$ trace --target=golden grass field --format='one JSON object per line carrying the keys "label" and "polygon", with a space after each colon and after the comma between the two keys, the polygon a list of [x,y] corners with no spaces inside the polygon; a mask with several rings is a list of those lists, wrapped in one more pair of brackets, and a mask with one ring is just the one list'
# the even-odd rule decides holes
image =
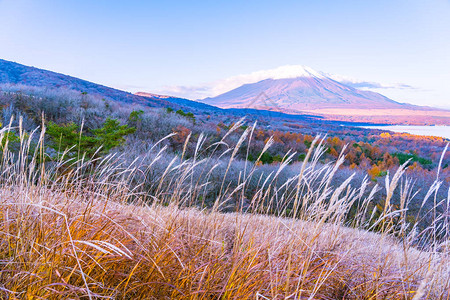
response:
{"label": "golden grass field", "polygon": [[[441,228],[431,225],[425,233],[430,238],[428,246],[419,247],[417,233],[391,227],[390,216],[396,214],[401,216],[408,202],[406,198],[411,190],[408,181],[401,181],[403,169],[399,169],[387,186],[389,198],[398,188],[405,198],[398,211],[391,210],[387,203],[376,224],[382,227],[376,233],[368,230],[363,212],[370,199],[365,199],[352,224],[344,223],[345,217],[363,187],[353,190],[347,185],[317,193],[308,189],[309,167],[305,162],[296,180],[298,189],[305,189],[306,194],[294,194],[290,200],[294,201],[292,216],[270,215],[251,209],[222,214],[217,208],[201,210],[181,204],[183,196],[193,190],[189,172],[193,160],[187,160],[177,171],[181,180],[173,183],[160,193],[148,195],[129,184],[137,169],[133,166],[120,166],[120,157],[110,156],[95,163],[81,159],[68,167],[68,162],[61,160],[53,167],[39,162],[43,151],[34,151],[30,157],[30,144],[24,139],[20,151],[14,154],[3,148],[0,182],[0,295],[2,299],[324,299],[450,299],[450,264],[448,246],[448,227]],[[249,205],[259,207],[263,201],[256,195]],[[324,174],[331,177],[340,160]],[[314,163],[314,154],[311,149],[307,159]],[[41,134],[38,147],[42,147],[43,139]],[[403,218],[400,225],[407,225]]]}

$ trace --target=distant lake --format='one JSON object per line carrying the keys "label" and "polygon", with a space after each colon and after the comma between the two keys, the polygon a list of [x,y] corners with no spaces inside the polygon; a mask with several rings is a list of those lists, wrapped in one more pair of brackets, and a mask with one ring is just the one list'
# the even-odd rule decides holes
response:
{"label": "distant lake", "polygon": [[417,135],[435,136],[450,139],[450,126],[418,126],[396,125],[391,125],[387,126],[359,126],[368,129],[373,129],[386,130],[395,132],[406,133]]}

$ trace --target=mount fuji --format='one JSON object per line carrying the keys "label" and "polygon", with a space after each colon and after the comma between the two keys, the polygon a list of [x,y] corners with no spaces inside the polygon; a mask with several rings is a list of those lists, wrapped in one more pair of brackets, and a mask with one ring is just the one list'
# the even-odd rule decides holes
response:
{"label": "mount fuji", "polygon": [[307,67],[296,66],[296,68],[287,73],[269,78],[253,83],[245,84],[237,88],[215,97],[199,100],[205,103],[223,108],[250,108],[281,111],[295,113],[300,113],[304,111],[323,109],[416,109],[420,108],[413,105],[400,103],[374,92],[357,89],[334,80],[322,73]]}
{"label": "mount fuji", "polygon": [[414,105],[395,101],[378,93],[366,90],[361,90],[333,79],[325,73],[319,72],[305,66],[289,66],[289,68],[278,68],[277,74],[270,74],[262,72],[257,73],[258,81],[246,84],[214,97],[197,100],[204,103],[226,109],[252,109],[274,111],[292,114],[313,114],[328,120],[390,124],[433,125],[437,124],[450,125],[450,111],[431,107]]}

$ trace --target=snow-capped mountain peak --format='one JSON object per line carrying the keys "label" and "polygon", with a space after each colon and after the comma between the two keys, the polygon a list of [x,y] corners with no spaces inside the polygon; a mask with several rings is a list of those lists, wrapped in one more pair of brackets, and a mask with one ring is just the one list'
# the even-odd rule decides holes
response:
{"label": "snow-capped mountain peak", "polygon": [[261,80],[266,79],[283,79],[292,78],[307,77],[324,78],[323,74],[307,66],[299,65],[285,65],[287,66],[282,66],[271,70],[255,72],[254,74],[262,75],[260,78]]}
{"label": "snow-capped mountain peak", "polygon": [[255,81],[248,83],[212,98],[206,98],[200,101],[223,108],[253,108],[298,113],[305,111],[320,109],[399,109],[412,108],[412,106],[396,102],[380,94],[369,91],[360,90],[336,81],[322,73],[305,66],[295,65],[289,65],[270,70],[255,72],[251,77]]}

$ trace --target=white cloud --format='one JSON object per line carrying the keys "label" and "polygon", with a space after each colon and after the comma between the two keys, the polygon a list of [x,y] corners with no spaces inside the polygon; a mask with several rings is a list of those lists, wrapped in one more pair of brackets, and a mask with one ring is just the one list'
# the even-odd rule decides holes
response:
{"label": "white cloud", "polygon": [[409,85],[401,83],[382,83],[370,81],[361,80],[351,77],[334,74],[322,73],[325,76],[343,84],[359,89],[412,89],[416,89]]}
{"label": "white cloud", "polygon": [[208,97],[213,97],[229,91],[245,84],[254,83],[267,79],[277,79],[303,77],[316,77],[321,78],[328,77],[334,80],[353,87],[361,89],[385,89],[389,88],[398,89],[408,89],[413,87],[403,84],[385,84],[360,80],[353,78],[332,74],[325,73],[316,71],[308,67],[300,65],[287,65],[272,69],[258,71],[247,74],[238,75],[223,79],[194,86],[165,86],[156,93],[192,99],[202,99]]}

